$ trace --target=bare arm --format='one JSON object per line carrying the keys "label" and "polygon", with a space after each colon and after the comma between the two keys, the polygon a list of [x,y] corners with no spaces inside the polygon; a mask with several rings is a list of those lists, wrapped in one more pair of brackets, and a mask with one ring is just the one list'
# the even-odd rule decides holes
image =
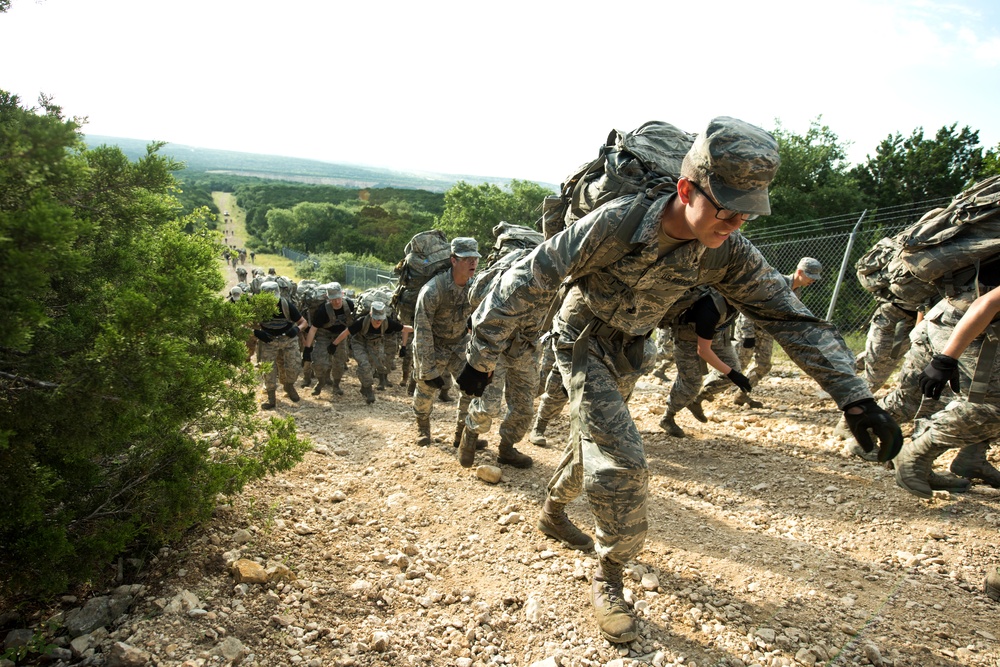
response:
{"label": "bare arm", "polygon": [[994,289],[976,299],[960,320],[953,331],[942,353],[957,360],[973,340],[981,334],[1000,311],[1000,289]]}
{"label": "bare arm", "polygon": [[724,375],[726,375],[733,369],[721,360],[712,348],[712,340],[698,337],[697,346],[698,355],[714,368]]}

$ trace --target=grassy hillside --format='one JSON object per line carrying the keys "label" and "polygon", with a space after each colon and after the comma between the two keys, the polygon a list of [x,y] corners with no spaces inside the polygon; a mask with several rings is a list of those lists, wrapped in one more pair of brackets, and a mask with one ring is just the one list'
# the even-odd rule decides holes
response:
{"label": "grassy hillside", "polygon": [[[211,149],[168,143],[160,152],[186,164],[188,170],[194,172],[219,173],[307,183],[333,185],[354,188],[389,188],[420,189],[443,193],[460,180],[473,184],[488,183],[504,186],[511,179],[465,175],[402,172],[385,169],[296,158]],[[85,135],[87,146],[116,145],[131,159],[137,159],[146,153],[147,140],[121,138],[96,135]]]}

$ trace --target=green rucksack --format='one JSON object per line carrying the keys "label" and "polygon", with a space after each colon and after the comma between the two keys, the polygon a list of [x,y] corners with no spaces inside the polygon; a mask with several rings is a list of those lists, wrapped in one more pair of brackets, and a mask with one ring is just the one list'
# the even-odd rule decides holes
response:
{"label": "green rucksack", "polygon": [[414,235],[404,248],[405,256],[396,266],[394,270],[399,277],[396,287],[387,303],[395,310],[396,316],[403,324],[412,325],[415,312],[415,306],[420,290],[434,275],[450,268],[451,245],[444,233],[439,230],[428,230]]}
{"label": "green rucksack", "polygon": [[545,239],[541,233],[530,228],[502,221],[491,230],[496,242],[484,261],[484,266],[478,269],[471,280],[469,299],[473,308],[478,307],[489,291],[497,282],[502,274],[517,261],[526,255]]}
{"label": "green rucksack", "polygon": [[567,177],[560,189],[560,194],[544,198],[540,228],[547,239],[598,207],[616,198],[641,192],[664,182],[675,182],[680,175],[681,165],[696,136],[663,121],[649,121],[632,132],[624,133],[613,129],[601,147],[596,159],[583,165]]}
{"label": "green rucksack", "polygon": [[953,295],[957,288],[967,285],[977,277],[980,264],[1000,255],[1000,176],[995,176],[970,186],[955,197],[947,207],[930,210],[917,222],[892,237],[883,238],[856,262],[855,266],[860,284],[868,291],[908,310],[916,310],[943,296]]}

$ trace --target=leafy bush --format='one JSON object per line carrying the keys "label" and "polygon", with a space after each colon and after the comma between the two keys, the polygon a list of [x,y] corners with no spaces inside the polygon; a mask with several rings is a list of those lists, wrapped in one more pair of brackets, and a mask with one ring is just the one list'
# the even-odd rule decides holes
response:
{"label": "leafy bush", "polygon": [[247,325],[274,309],[273,298],[265,296],[231,305],[217,296],[224,285],[218,263],[221,247],[207,228],[212,216],[205,208],[179,219],[173,161],[159,157],[154,143],[145,157],[132,163],[116,148],[84,149],[76,121],[62,119],[61,110],[43,98],[40,109],[21,108],[18,98],[0,90],[0,232],[0,307],[6,315],[0,336],[0,467],[7,472],[0,502],[0,588],[8,593],[48,594],[97,575],[113,557],[137,543],[168,541],[210,514],[219,494],[236,494],[248,481],[295,465],[307,446],[296,437],[293,420],[258,420],[255,402],[256,376],[247,356]]}

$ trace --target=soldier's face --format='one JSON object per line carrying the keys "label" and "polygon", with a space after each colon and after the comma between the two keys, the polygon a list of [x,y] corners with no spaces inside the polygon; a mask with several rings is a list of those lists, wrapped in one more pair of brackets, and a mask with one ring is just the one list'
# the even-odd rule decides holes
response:
{"label": "soldier's face", "polygon": [[684,214],[685,231],[689,234],[688,238],[693,238],[710,248],[717,248],[725,242],[731,234],[741,228],[745,221],[745,215],[737,215],[728,220],[718,218],[719,207],[706,196],[700,192],[689,182],[684,179],[678,192],[682,195],[682,202],[686,204]]}
{"label": "soldier's face", "polygon": [[339,309],[343,306],[343,301],[342,297],[334,298],[329,300],[334,309]]}
{"label": "soldier's face", "polygon": [[478,266],[479,258],[475,257],[460,258],[456,257],[452,257],[453,277],[457,285],[465,285],[474,274]]}

